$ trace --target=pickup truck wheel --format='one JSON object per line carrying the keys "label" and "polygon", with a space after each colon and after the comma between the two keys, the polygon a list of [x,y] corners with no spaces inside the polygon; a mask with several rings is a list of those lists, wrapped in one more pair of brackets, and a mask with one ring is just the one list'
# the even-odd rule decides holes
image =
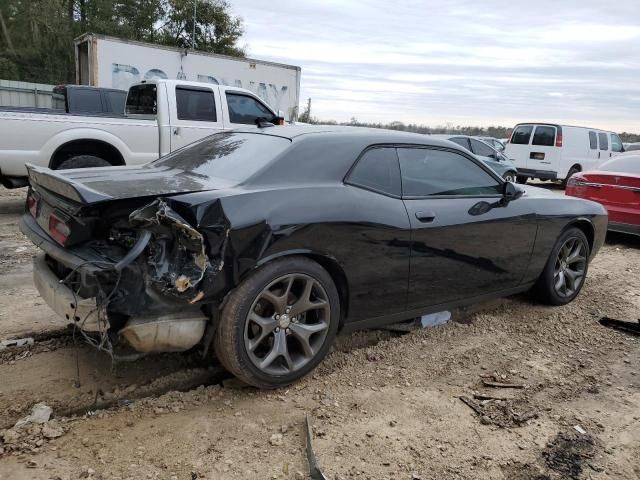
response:
{"label": "pickup truck wheel", "polygon": [[79,155],[70,158],[61,163],[55,170],[60,170],[80,168],[103,167],[112,166],[109,162],[99,157],[90,155]]}
{"label": "pickup truck wheel", "polygon": [[589,243],[584,233],[579,228],[571,227],[560,235],[551,253],[544,270],[538,280],[535,289],[537,295],[544,303],[552,305],[564,305],[571,302],[579,293],[585,281],[588,269],[588,261],[590,253]]}
{"label": "pickup truck wheel", "polygon": [[517,183],[520,184],[526,184],[528,179],[528,177],[526,176],[522,176],[518,175],[516,178]]}
{"label": "pickup truck wheel", "polygon": [[224,367],[244,382],[260,388],[276,388],[286,386],[312,371],[325,356],[333,344],[338,326],[340,311],[338,292],[329,274],[317,263],[302,257],[291,257],[270,262],[253,273],[231,293],[222,312],[214,341],[216,355]]}

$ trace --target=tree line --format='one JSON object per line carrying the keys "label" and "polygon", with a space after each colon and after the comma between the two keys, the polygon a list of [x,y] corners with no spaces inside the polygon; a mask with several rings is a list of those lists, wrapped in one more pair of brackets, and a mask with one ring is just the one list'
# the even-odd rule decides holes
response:
{"label": "tree line", "polygon": [[[399,121],[395,121],[388,123],[362,122],[353,117],[347,122],[337,122],[333,120],[321,120],[308,114],[308,109],[307,109],[299,116],[299,121],[307,123],[325,125],[335,125],[354,126],[395,130],[426,134],[445,134],[458,135],[481,136],[492,137],[500,139],[508,138],[513,127],[495,126],[489,126],[485,127],[475,126],[465,126],[449,124],[445,125],[429,126],[420,124],[410,123],[406,124]],[[621,132],[619,135],[622,141],[630,143],[640,142],[640,134]]]}
{"label": "tree line", "polygon": [[[185,48],[195,46],[198,50],[236,56],[245,56],[245,50],[237,45],[244,31],[242,19],[231,14],[229,5],[226,0],[0,0],[0,78],[4,79],[53,84],[75,83],[75,63],[73,39],[86,32]],[[196,6],[195,37],[193,22],[194,2]]]}

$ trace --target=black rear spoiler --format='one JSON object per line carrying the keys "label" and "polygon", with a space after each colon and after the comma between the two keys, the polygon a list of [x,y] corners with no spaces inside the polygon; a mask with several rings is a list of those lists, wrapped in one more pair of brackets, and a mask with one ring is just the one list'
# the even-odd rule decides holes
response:
{"label": "black rear spoiler", "polygon": [[74,201],[85,204],[89,204],[112,199],[112,197],[92,189],[83,184],[77,183],[58,172],[45,167],[41,167],[30,164],[26,164],[30,186],[40,186],[54,193]]}

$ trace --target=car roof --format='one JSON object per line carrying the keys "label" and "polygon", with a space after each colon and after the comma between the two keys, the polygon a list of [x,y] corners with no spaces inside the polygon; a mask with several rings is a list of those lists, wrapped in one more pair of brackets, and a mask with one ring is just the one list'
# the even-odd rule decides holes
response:
{"label": "car roof", "polygon": [[427,135],[410,132],[373,128],[335,125],[287,125],[262,128],[258,130],[254,127],[240,128],[233,131],[247,133],[257,133],[285,138],[294,141],[310,137],[317,137],[351,139],[356,143],[383,144],[416,144],[452,148],[452,143],[446,140],[446,136],[439,137],[431,135]]}

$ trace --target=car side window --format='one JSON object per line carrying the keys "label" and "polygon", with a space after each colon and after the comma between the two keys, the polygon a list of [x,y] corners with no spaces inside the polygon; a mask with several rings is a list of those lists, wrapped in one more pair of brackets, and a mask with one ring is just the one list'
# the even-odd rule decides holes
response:
{"label": "car side window", "polygon": [[454,137],[449,140],[459,145],[469,151],[471,151],[471,149],[468,138],[460,137]]}
{"label": "car side window", "polygon": [[621,152],[625,149],[623,149],[623,145],[621,140],[617,134],[612,133],[611,136],[611,150],[614,152]]}
{"label": "car side window", "polygon": [[501,183],[473,161],[458,153],[450,151],[424,148],[398,148],[403,193],[403,197],[423,197],[441,195],[464,195],[473,196],[500,195],[502,188]]}
{"label": "car side window", "polygon": [[214,94],[211,89],[203,88],[198,88],[176,87],[176,93],[177,115],[178,119],[183,120],[217,122]]}
{"label": "car side window", "polygon": [[599,143],[599,149],[602,150],[608,150],[608,141],[607,134],[605,133],[598,133]]}
{"label": "car side window", "polygon": [[481,156],[488,157],[492,157],[490,156],[496,157],[496,151],[484,143],[474,139],[470,140],[473,153]]}
{"label": "car side window", "polygon": [[275,122],[275,115],[261,103],[253,97],[246,95],[227,92],[226,97],[229,111],[230,121],[232,123],[246,124],[255,125],[256,119],[261,118],[268,122]]}
{"label": "car side window", "polygon": [[590,149],[593,150],[597,150],[598,148],[597,136],[595,132],[591,131],[589,131],[589,137]]}
{"label": "car side window", "polygon": [[391,147],[373,148],[366,151],[360,158],[352,169],[347,179],[347,183],[375,191],[399,197],[402,193],[401,187],[400,170],[397,156],[396,149]]}
{"label": "car side window", "polygon": [[531,134],[533,130],[533,126],[518,126],[514,131],[512,135],[510,143],[515,144],[528,145],[530,140]]}

